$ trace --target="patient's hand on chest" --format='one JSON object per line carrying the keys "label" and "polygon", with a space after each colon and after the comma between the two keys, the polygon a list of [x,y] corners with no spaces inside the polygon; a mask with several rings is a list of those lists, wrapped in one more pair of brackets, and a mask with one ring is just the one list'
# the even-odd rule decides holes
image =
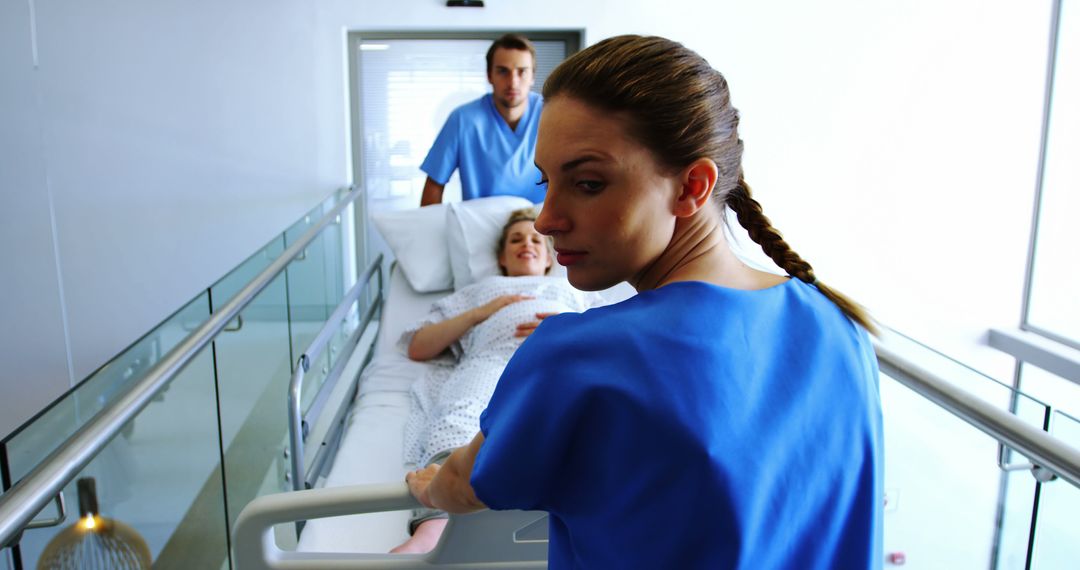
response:
{"label": "patient's hand on chest", "polygon": [[[487,350],[515,349],[521,342],[540,322],[538,314],[547,315],[575,310],[561,301],[539,298],[524,300],[507,305],[496,312],[483,322],[474,327],[462,341],[465,354]],[[523,324],[527,331],[524,335],[519,328]]]}

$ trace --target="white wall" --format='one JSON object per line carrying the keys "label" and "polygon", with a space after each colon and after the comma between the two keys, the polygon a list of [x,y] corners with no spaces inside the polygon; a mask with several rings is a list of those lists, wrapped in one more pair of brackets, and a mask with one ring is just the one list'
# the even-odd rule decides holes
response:
{"label": "white wall", "polygon": [[348,174],[340,160],[323,160],[324,153],[343,154],[338,138],[321,135],[339,131],[317,123],[319,68],[314,10],[308,3],[285,0],[249,0],[230,2],[136,2],[83,3],[58,0],[23,0],[0,3],[0,151],[2,301],[0,305],[0,360],[6,363],[0,379],[0,436],[8,432],[124,348],[249,255],[336,187],[346,183]]}
{"label": "white wall", "polygon": [[34,80],[29,7],[25,2],[0,2],[0,75],[3,79],[0,89],[0,201],[0,252],[0,360],[6,363],[0,375],[0,437],[68,388],[70,375],[52,227],[49,190],[46,184],[41,117],[37,111],[38,93]]}
{"label": "white wall", "polygon": [[[485,9],[447,9],[440,0],[329,0],[318,3],[319,129],[324,140],[345,149],[343,47],[347,30],[584,28],[587,45],[619,33],[659,34],[674,38],[699,51],[727,76],[741,114],[747,178],[768,214],[794,247],[817,268],[819,277],[857,298],[885,323],[1006,380],[1012,376],[1012,360],[981,345],[987,327],[1018,324],[1035,183],[1051,1],[909,0],[854,0],[757,2],[677,0],[648,2],[550,0],[546,2],[490,1]],[[326,153],[334,171],[345,168],[346,155]]]}
{"label": "white wall", "polygon": [[[490,0],[485,9],[447,9],[441,0],[362,0],[115,3],[92,5],[42,0],[0,5],[0,101],[4,242],[2,311],[0,434],[7,432],[72,382],[83,377],[233,266],[349,176],[345,37],[349,30],[584,28],[587,44],[623,32],[666,34],[699,51],[728,76],[742,120],[747,176],[773,221],[825,279],[858,298],[885,322],[1007,378],[1012,362],[979,346],[986,327],[1017,322],[1035,176],[1050,2],[949,0],[799,2],[671,1],[659,3]],[[38,67],[33,66],[31,37],[36,37]]]}
{"label": "white wall", "polygon": [[672,36],[700,52],[727,75],[742,117],[747,177],[769,216],[825,280],[860,299],[885,323],[1003,378],[1010,377],[1012,361],[980,345],[986,328],[1018,322],[1036,166],[1051,0],[856,0],[749,2],[732,0],[647,2],[554,0],[535,2],[491,0],[485,9],[446,9],[442,0],[241,0],[224,3],[179,1],[84,3],[56,0],[0,2],[0,322],[0,435],[5,434],[217,279],[350,176],[345,44],[348,30],[585,29],[586,44],[621,32]]}

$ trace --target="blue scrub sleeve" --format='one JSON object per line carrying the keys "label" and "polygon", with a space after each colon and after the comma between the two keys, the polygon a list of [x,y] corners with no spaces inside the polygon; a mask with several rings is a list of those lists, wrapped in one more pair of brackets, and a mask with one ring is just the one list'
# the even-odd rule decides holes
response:
{"label": "blue scrub sleeve", "polygon": [[451,113],[428,153],[420,168],[424,172],[437,183],[444,185],[448,182],[455,169],[458,167],[459,157],[461,125],[461,115],[458,109]]}
{"label": "blue scrub sleeve", "polygon": [[492,509],[551,510],[548,502],[552,489],[559,481],[559,467],[573,440],[575,429],[588,404],[588,384],[574,368],[575,354],[566,352],[566,342],[551,342],[555,338],[565,338],[566,328],[560,334],[553,320],[563,320],[568,314],[548,318],[514,355],[501,377],[488,407],[480,417],[480,429],[486,438],[472,470],[471,484],[479,499]]}

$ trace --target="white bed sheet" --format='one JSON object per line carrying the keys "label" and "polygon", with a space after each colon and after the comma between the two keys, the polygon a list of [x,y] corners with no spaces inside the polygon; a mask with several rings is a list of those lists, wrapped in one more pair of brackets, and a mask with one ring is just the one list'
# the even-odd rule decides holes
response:
{"label": "white bed sheet", "polygon": [[[340,448],[323,486],[327,487],[386,482],[402,479],[408,468],[402,461],[403,434],[410,408],[410,388],[413,381],[422,376],[431,365],[410,360],[395,347],[405,328],[427,315],[434,302],[451,291],[421,294],[411,288],[401,272],[395,268],[391,273],[377,341],[372,361],[362,373],[356,402],[347,422]],[[383,553],[406,540],[409,511],[399,511],[309,520],[302,533],[296,549],[307,552],[352,552]],[[602,293],[610,304],[634,295],[633,288],[624,283]]]}

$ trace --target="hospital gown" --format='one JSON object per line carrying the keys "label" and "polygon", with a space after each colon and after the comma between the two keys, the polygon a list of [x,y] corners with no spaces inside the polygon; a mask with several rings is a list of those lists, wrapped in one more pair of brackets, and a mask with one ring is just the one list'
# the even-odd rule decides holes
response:
{"label": "hospital gown", "polygon": [[426,317],[406,330],[399,342],[399,348],[406,350],[416,332],[427,325],[443,321],[505,295],[528,295],[535,298],[507,305],[471,329],[450,347],[451,355],[430,361],[434,364],[426,375],[415,382],[411,389],[411,410],[405,433],[404,461],[423,466],[436,454],[467,444],[479,430],[478,417],[485,408],[507,362],[524,340],[514,336],[518,324],[536,320],[536,313],[555,312],[580,312],[597,303],[600,296],[575,289],[564,279],[541,276],[510,277],[492,276],[464,288],[436,302]]}

